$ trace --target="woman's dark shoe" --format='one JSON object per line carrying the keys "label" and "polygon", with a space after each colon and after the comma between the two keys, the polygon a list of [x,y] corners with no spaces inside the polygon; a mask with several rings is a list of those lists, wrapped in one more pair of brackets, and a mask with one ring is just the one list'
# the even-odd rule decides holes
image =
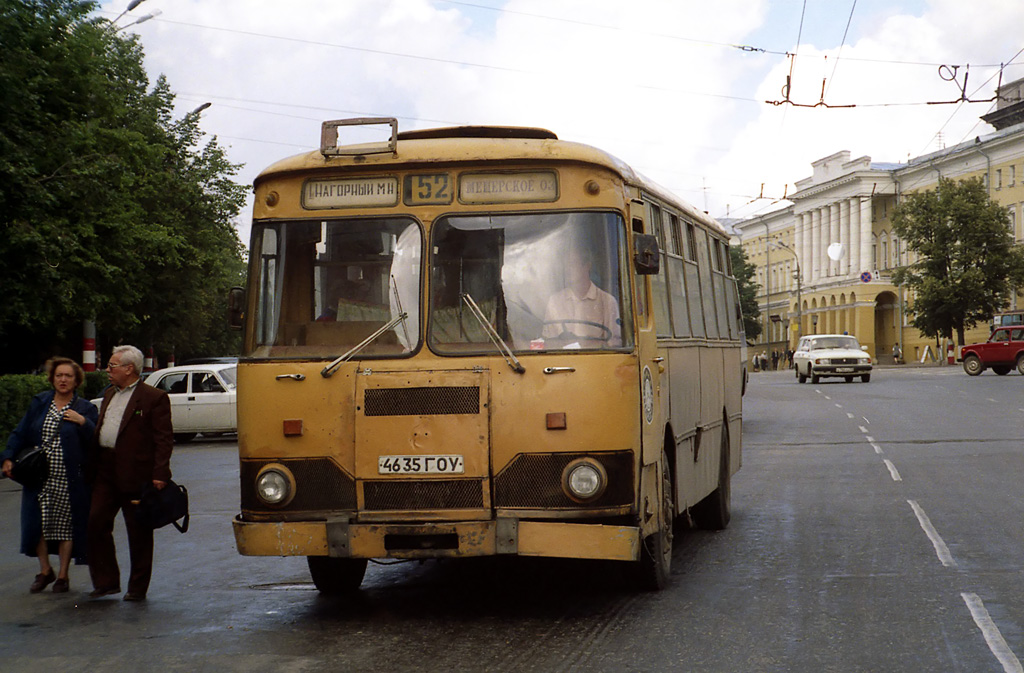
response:
{"label": "woman's dark shoe", "polygon": [[45,589],[49,584],[54,582],[56,578],[55,574],[52,569],[46,574],[41,573],[36,575],[35,580],[30,587],[30,593],[38,593]]}
{"label": "woman's dark shoe", "polygon": [[69,591],[69,579],[61,579],[59,578],[55,581],[52,589],[53,593],[65,593]]}

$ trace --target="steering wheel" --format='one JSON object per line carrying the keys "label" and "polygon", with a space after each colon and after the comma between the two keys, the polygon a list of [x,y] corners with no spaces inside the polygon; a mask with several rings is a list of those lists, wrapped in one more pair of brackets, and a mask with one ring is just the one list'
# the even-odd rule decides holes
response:
{"label": "steering wheel", "polygon": [[610,341],[614,335],[611,329],[603,324],[591,321],[572,319],[560,319],[556,320],[543,321],[543,326],[569,323],[582,324],[598,328],[603,331],[603,335],[596,337],[587,337],[563,330],[562,334],[558,336],[561,337],[565,334],[569,334],[575,337],[587,339],[593,339],[606,342]]}

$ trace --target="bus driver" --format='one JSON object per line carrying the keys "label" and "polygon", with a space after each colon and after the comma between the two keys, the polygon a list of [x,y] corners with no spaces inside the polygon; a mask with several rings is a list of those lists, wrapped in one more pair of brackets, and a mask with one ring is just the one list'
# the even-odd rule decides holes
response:
{"label": "bus driver", "polygon": [[591,279],[590,275],[593,263],[593,254],[588,246],[571,246],[565,268],[566,287],[550,296],[545,313],[543,336],[567,341],[566,347],[584,348],[597,347],[620,347],[622,343],[620,311],[617,300],[610,294],[598,288]]}

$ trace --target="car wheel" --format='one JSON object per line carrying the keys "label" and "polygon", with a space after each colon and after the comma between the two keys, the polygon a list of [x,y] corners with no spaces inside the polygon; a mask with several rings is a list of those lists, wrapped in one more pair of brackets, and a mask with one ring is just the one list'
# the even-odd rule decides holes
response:
{"label": "car wheel", "polygon": [[1018,357],[1016,365],[1018,372],[1024,375],[1024,354]]}
{"label": "car wheel", "polygon": [[993,366],[992,369],[998,376],[1003,376],[1008,374],[1012,368],[1010,366],[1002,365],[997,366]]}
{"label": "car wheel", "polygon": [[807,375],[800,372],[798,367],[797,370],[797,376],[798,380],[801,384],[805,383],[807,379]]}
{"label": "car wheel", "polygon": [[812,384],[816,384],[818,383],[820,379],[819,375],[812,373],[810,379],[811,377],[811,382]]}
{"label": "car wheel", "polygon": [[963,359],[963,368],[966,373],[971,376],[976,376],[981,374],[984,368],[979,358],[975,355],[969,355]]}
{"label": "car wheel", "polygon": [[845,376],[844,379],[846,383],[850,383],[853,381],[853,377],[851,376]]}
{"label": "car wheel", "polygon": [[197,433],[174,433],[173,438],[175,443],[187,443],[194,439]]}
{"label": "car wheel", "polygon": [[860,376],[863,383],[868,383],[870,380],[871,375],[869,374],[864,374]]}

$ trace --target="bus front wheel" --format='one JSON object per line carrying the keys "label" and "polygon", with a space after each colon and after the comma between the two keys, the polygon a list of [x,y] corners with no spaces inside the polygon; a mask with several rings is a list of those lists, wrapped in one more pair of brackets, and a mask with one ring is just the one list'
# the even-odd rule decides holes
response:
{"label": "bus front wheel", "polygon": [[342,558],[321,556],[308,556],[307,561],[313,583],[321,594],[332,596],[350,594],[357,591],[363,579],[367,565],[367,559]]}
{"label": "bus front wheel", "polygon": [[657,591],[666,587],[670,581],[673,546],[673,538],[674,508],[671,469],[666,454],[663,450],[659,468],[661,475],[661,507],[658,513],[659,529],[641,541],[640,559],[636,562],[636,576],[641,589],[649,591]]}

